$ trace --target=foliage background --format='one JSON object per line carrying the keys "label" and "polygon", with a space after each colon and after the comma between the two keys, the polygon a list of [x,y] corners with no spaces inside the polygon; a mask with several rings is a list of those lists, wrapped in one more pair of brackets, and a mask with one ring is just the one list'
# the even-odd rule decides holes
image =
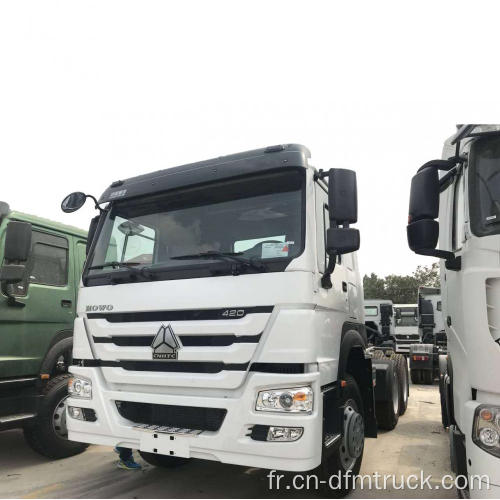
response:
{"label": "foliage background", "polygon": [[392,274],[383,278],[374,273],[363,276],[364,293],[365,299],[387,299],[391,300],[396,304],[417,303],[417,291],[419,286],[440,287],[439,274],[439,264],[436,262],[429,266],[418,266],[416,270],[410,275],[400,275]]}

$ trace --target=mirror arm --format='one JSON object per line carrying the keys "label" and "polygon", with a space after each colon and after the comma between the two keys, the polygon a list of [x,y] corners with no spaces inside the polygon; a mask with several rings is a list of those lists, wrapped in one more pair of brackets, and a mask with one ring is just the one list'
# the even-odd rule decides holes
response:
{"label": "mirror arm", "polygon": [[95,209],[97,209],[101,214],[104,210],[99,206],[98,200],[92,195],[86,194],[86,197],[92,199],[95,205]]}
{"label": "mirror arm", "polygon": [[327,289],[331,289],[332,287],[331,276],[334,271],[336,264],[337,256],[338,255],[334,254],[333,255],[329,255],[328,264],[326,269],[324,273],[321,278],[321,284],[322,288]]}
{"label": "mirror arm", "polygon": [[420,255],[430,256],[445,260],[445,265],[446,269],[456,271],[461,271],[461,256],[456,256],[453,252],[435,249],[421,249],[421,250],[414,252]]}

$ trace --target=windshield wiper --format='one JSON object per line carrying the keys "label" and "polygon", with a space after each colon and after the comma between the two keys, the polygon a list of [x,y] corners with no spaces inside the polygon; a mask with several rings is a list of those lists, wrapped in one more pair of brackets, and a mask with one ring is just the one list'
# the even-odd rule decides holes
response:
{"label": "windshield wiper", "polygon": [[[200,253],[174,256],[170,257],[171,260],[184,260],[207,259],[221,260],[231,262],[258,270],[262,272],[267,271],[267,267],[262,262],[258,263],[251,259],[247,259],[241,256],[244,252],[230,252],[209,251]],[[236,269],[234,270],[238,271],[241,269]]]}
{"label": "windshield wiper", "polygon": [[112,267],[113,269],[120,268],[125,268],[130,269],[135,271],[139,271],[136,267],[132,267],[135,266],[143,264],[139,262],[126,262],[128,263],[113,261],[109,261],[111,262],[105,262],[104,264],[92,266],[87,269],[92,270],[99,269],[103,269],[106,267]]}

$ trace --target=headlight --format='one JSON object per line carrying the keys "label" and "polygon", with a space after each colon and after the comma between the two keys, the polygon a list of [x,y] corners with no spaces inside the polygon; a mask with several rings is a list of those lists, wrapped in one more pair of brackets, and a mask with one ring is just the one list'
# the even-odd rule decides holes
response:
{"label": "headlight", "polygon": [[74,377],[69,380],[68,385],[68,392],[71,397],[87,399],[92,399],[92,384],[90,380],[78,377]]}
{"label": "headlight", "polygon": [[481,448],[491,454],[500,457],[500,406],[485,405],[481,405],[476,408],[474,418],[473,441]]}
{"label": "headlight", "polygon": [[301,388],[281,389],[271,389],[259,392],[257,397],[256,408],[257,411],[302,412],[311,412],[313,407],[313,390],[309,387],[299,387]]}

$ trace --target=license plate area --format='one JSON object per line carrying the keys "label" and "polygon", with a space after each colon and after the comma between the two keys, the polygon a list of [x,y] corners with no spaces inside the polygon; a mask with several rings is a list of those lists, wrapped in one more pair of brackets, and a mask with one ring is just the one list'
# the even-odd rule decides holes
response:
{"label": "license plate area", "polygon": [[146,452],[179,457],[186,458],[190,457],[189,443],[191,438],[197,436],[202,431],[190,429],[139,424],[134,427],[139,430],[144,431],[140,439],[140,450]]}

